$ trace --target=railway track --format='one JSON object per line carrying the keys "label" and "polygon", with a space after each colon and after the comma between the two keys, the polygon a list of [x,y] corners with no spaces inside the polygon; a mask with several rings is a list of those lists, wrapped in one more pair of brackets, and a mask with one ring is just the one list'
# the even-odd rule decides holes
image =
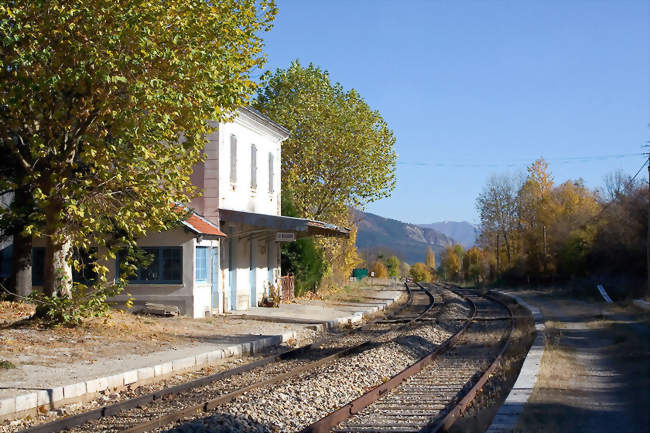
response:
{"label": "railway track", "polygon": [[386,433],[391,432],[410,433],[439,432],[448,430],[480,390],[496,367],[497,362],[507,348],[513,325],[513,316],[508,306],[494,299],[479,296],[472,291],[455,289],[455,291],[473,304],[473,313],[462,328],[445,344],[418,362],[398,374],[381,387],[365,394],[345,407],[341,408],[306,428],[301,432],[372,433]]}
{"label": "railway track", "polygon": [[412,323],[416,323],[432,312],[437,302],[430,290],[418,288],[414,291],[407,284],[408,301],[386,319],[373,321],[363,327],[340,336],[321,341],[221,373],[84,413],[33,427],[22,432],[34,433],[55,432],[64,430],[81,432],[92,431],[112,432],[123,431],[147,431],[203,411],[208,411],[235,398],[261,386],[269,386],[348,356],[370,350],[383,339],[390,339],[392,334]]}
{"label": "railway track", "polygon": [[388,317],[371,322],[353,331],[270,357],[224,372],[93,411],[28,429],[23,433],[47,433],[65,430],[72,433],[99,432],[107,433],[184,432],[432,432],[443,431],[453,423],[487,379],[508,342],[512,321],[509,309],[495,300],[443,284],[407,287],[408,301]]}

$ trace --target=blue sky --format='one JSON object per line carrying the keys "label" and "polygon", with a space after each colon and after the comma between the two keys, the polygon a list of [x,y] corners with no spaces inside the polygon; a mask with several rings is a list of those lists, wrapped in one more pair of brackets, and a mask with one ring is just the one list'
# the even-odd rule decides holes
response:
{"label": "blue sky", "polygon": [[442,220],[478,221],[474,201],[490,174],[523,171],[536,157],[546,157],[556,182],[582,177],[589,187],[599,187],[605,175],[619,168],[632,175],[643,165],[642,147],[650,138],[649,1],[641,1],[404,1],[318,1],[278,0],[279,13],[273,29],[266,35],[267,69],[286,68],[293,59],[314,63],[329,71],[333,81],[358,90],[372,108],[379,110],[394,131],[398,155],[397,186],[391,197],[368,205],[366,210],[383,216],[420,224]]}

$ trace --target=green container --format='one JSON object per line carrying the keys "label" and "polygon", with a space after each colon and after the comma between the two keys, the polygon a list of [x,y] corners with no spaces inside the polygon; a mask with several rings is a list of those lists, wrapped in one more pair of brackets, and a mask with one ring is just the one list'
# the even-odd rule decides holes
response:
{"label": "green container", "polygon": [[352,271],[352,277],[358,280],[359,281],[363,279],[364,278],[368,277],[369,273],[368,269],[366,268],[357,268]]}

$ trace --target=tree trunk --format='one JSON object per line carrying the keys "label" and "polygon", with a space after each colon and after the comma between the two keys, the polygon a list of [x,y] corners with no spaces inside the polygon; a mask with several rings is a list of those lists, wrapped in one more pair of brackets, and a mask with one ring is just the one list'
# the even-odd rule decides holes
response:
{"label": "tree trunk", "polygon": [[70,241],[66,240],[62,242],[53,242],[52,237],[48,236],[46,245],[45,256],[44,289],[45,293],[50,296],[55,295],[62,297],[65,296],[71,296],[72,280],[72,269],[69,261],[72,250]]}
{"label": "tree trunk", "polygon": [[25,215],[29,215],[33,208],[33,196],[23,188],[19,188],[16,192],[12,200],[11,207],[17,211],[22,217],[14,222],[10,229],[13,239],[12,270],[10,279],[8,283],[10,291],[20,297],[28,296],[32,290],[32,235],[24,236],[22,234],[24,229],[27,224]]}
{"label": "tree trunk", "polygon": [[13,247],[12,270],[10,283],[10,290],[20,297],[28,296],[32,290],[32,235],[24,236],[18,230],[13,237]]}

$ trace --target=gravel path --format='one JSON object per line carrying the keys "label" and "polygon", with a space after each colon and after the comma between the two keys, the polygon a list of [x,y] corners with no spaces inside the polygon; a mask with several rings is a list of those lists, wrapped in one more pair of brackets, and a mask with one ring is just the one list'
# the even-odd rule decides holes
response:
{"label": "gravel path", "polygon": [[541,432],[557,433],[565,431],[599,433],[619,432],[632,433],[646,433],[650,431],[650,325],[650,314],[638,312],[631,308],[626,309],[622,306],[578,300],[558,293],[518,292],[527,302],[540,308],[546,321],[546,331],[547,343],[535,388],[520,417],[516,432],[536,433]]}

